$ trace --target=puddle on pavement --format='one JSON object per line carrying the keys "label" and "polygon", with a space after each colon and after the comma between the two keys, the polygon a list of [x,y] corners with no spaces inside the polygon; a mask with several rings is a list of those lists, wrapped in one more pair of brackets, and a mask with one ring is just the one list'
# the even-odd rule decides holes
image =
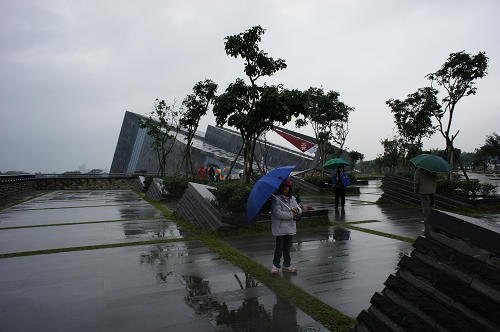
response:
{"label": "puddle on pavement", "polygon": [[[196,264],[208,260],[213,260],[216,255],[207,251],[207,257],[203,258],[203,253],[190,253],[190,250],[205,250],[185,243],[173,243],[166,246],[151,246],[147,252],[143,252],[140,256],[140,263],[150,268],[156,266],[152,271],[155,275],[156,282],[161,285],[180,284],[185,288],[184,303],[191,308],[196,316],[206,318],[217,330],[232,331],[294,331],[303,330],[307,325],[312,326],[318,331],[327,331],[322,326],[284,299],[276,295],[248,273],[240,272],[221,275],[214,273],[209,277],[204,278],[196,274],[187,274],[179,273],[177,269],[182,265],[190,261]],[[291,278],[284,274],[283,278]]]}
{"label": "puddle on pavement", "polygon": [[333,227],[333,230],[331,230],[331,233],[329,233],[327,242],[328,241],[329,242],[344,241],[351,240],[351,230],[341,227]]}
{"label": "puddle on pavement", "polygon": [[197,276],[181,276],[185,283],[186,291],[184,299],[187,305],[190,306],[197,315],[206,317],[216,326],[220,329],[236,331],[262,331],[264,327],[268,331],[294,331],[301,330],[297,317],[297,308],[281,297],[276,295],[258,296],[246,296],[244,291],[258,287],[263,287],[261,283],[246,273],[241,273],[233,275],[241,288],[235,292],[240,292],[241,296],[237,296],[237,300],[232,300],[228,302],[221,300],[217,295],[212,293],[209,280],[203,279]]}

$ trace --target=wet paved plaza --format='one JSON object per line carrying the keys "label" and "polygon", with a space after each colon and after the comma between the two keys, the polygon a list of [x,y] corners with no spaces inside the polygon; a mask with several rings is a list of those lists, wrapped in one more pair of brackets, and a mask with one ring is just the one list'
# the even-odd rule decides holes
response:
{"label": "wet paved plaza", "polygon": [[15,206],[0,212],[0,253],[5,254],[25,251],[164,239],[178,240],[171,243],[154,244],[6,258],[0,259],[0,331],[202,331],[258,331],[267,330],[286,331],[295,328],[314,327],[318,330],[326,330],[322,325],[275,294],[262,284],[244,273],[241,269],[221,259],[198,241],[184,240],[182,232],[173,222],[164,218],[160,212],[131,191],[83,191],[79,192],[54,192]]}
{"label": "wet paved plaza", "polygon": [[[245,274],[241,269],[220,258],[198,241],[189,240],[173,221],[168,220],[156,209],[131,191],[59,191],[44,195],[0,212],[0,254],[164,239],[174,242],[6,258],[0,259],[0,331],[31,331],[35,330],[70,331],[108,330],[141,331],[167,330],[176,331],[231,331],[298,330],[310,327],[325,330],[320,324],[297,308],[289,304],[258,281]],[[345,211],[337,213],[332,209],[332,198],[304,198],[305,203],[328,208],[332,226],[298,231],[292,250],[292,260],[299,269],[299,274],[282,276],[329,305],[352,317],[369,306],[369,300],[374,292],[380,291],[387,276],[394,272],[400,257],[412,250],[409,243],[342,227],[337,224],[355,221],[370,221],[355,226],[416,238],[423,228],[417,209],[387,209],[374,204],[380,193],[377,181],[371,181],[368,186],[362,187],[360,196],[348,196]],[[223,240],[258,262],[270,268],[273,251],[273,236],[266,234],[234,237]]]}

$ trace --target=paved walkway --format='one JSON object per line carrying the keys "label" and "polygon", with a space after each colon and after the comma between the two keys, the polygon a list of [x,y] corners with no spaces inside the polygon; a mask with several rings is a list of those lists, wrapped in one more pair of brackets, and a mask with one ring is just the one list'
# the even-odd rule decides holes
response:
{"label": "paved walkway", "polygon": [[[152,331],[159,330],[182,331],[223,331],[304,330],[308,327],[325,330],[323,326],[230,263],[221,259],[199,242],[190,240],[176,224],[162,216],[160,212],[130,191],[62,191],[50,193],[0,212],[0,254],[34,251],[36,255],[0,259],[0,331],[31,331],[36,330],[67,331]],[[382,289],[386,277],[395,271],[400,256],[412,250],[409,243],[335,225],[312,231],[300,231],[293,246],[292,259],[301,271],[296,275],[283,275],[291,282],[353,318],[368,305],[373,293]],[[361,195],[348,197],[345,213],[330,212],[329,217],[338,223],[356,221],[372,221],[355,226],[415,238],[423,229],[416,209],[385,209],[373,204],[380,194],[377,181],[371,181],[368,187],[361,188]],[[227,242],[261,264],[270,267],[274,241],[270,234],[227,238]],[[95,249],[110,244],[128,245],[142,240],[142,245]],[[327,198],[321,202],[310,199],[311,203],[332,206]],[[78,251],[70,251],[72,247],[97,246]],[[63,251],[55,254],[42,254],[53,249]],[[151,243],[158,240],[173,241],[168,243]]]}

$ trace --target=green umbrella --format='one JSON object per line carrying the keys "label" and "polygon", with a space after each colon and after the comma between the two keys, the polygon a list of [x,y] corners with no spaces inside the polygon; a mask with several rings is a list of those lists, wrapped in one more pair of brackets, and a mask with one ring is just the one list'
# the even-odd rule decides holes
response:
{"label": "green umbrella", "polygon": [[324,163],[323,167],[326,169],[333,169],[339,167],[348,166],[349,164],[348,162],[341,158],[332,158],[334,159],[330,159]]}
{"label": "green umbrella", "polygon": [[441,157],[435,155],[429,154],[421,154],[409,160],[415,167],[424,169],[431,172],[435,172],[446,173],[450,172],[452,168],[448,162]]}

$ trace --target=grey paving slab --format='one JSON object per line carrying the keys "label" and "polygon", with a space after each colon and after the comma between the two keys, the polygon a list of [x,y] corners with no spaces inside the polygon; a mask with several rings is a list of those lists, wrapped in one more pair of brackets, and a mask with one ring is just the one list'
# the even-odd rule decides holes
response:
{"label": "grey paving slab", "polygon": [[[370,299],[374,292],[382,290],[384,282],[390,274],[396,271],[397,264],[400,258],[411,251],[411,244],[378,236],[356,231],[344,230],[334,227],[329,227],[321,230],[311,231],[300,231],[294,239],[292,250],[292,263],[299,268],[299,273],[289,276],[293,283],[349,316],[356,317],[361,310],[368,308]],[[274,239],[270,233],[257,236],[227,238],[228,243],[263,265],[271,267],[274,244]]]}
{"label": "grey paving slab", "polygon": [[125,205],[113,206],[83,207],[75,208],[43,209],[45,210],[21,210],[7,209],[0,212],[0,227],[7,227],[24,226],[63,223],[110,220],[141,218],[157,218],[161,217],[161,212],[150,205]]}
{"label": "grey paving slab", "polygon": [[148,204],[140,198],[138,195],[130,191],[118,191],[114,193],[109,191],[88,191],[70,192],[56,191],[35,198],[12,207],[8,210],[42,209],[49,209],[69,207],[107,205],[125,205],[129,204],[136,205],[144,205]]}
{"label": "grey paving slab", "polygon": [[287,303],[257,281],[244,273],[238,268],[221,259],[198,242],[178,242],[161,245],[128,247],[23,257],[0,259],[0,331],[209,331],[280,331],[298,330],[308,327],[324,328],[301,311]]}
{"label": "grey paving slab", "polygon": [[412,219],[390,220],[382,222],[378,222],[355,225],[357,226],[369,229],[397,235],[399,235],[416,239],[419,236],[423,234],[424,230],[424,223],[420,218],[416,220]]}
{"label": "grey paving slab", "polygon": [[90,224],[68,225],[52,227],[28,228],[4,230],[0,230],[0,253],[7,253],[48,249],[73,247],[114,243],[140,241],[160,239],[173,239],[182,237],[182,233],[174,222],[168,221],[164,219],[156,220],[137,220],[122,222],[115,222]]}

